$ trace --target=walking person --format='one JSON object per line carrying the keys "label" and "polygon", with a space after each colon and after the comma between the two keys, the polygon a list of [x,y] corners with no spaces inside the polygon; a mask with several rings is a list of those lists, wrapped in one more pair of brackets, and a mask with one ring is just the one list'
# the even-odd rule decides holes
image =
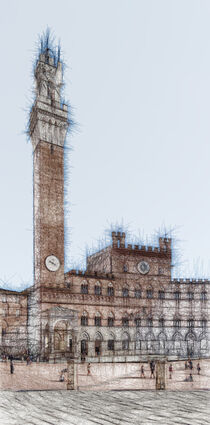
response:
{"label": "walking person", "polygon": [[191,372],[189,376],[189,381],[192,382],[193,381],[193,377]]}
{"label": "walking person", "polygon": [[150,363],[150,367],[151,373],[150,378],[155,378],[154,374],[155,370],[155,365],[154,361],[151,361]]}
{"label": "walking person", "polygon": [[142,364],[141,369],[141,378],[145,378],[144,370],[144,366]]}
{"label": "walking person", "polygon": [[188,363],[189,362],[185,361],[185,370],[189,369],[188,368]]}
{"label": "walking person", "polygon": [[193,367],[193,363],[191,359],[190,359],[188,363],[189,363],[189,368],[192,372]]}
{"label": "walking person", "polygon": [[91,371],[90,373],[90,365],[91,367],[90,363],[88,363],[87,368],[87,375],[90,375]]}
{"label": "walking person", "polygon": [[172,379],[172,375],[173,369],[172,364],[170,364],[169,369],[169,379]]}
{"label": "walking person", "polygon": [[201,368],[199,362],[197,365],[197,374],[200,375]]}
{"label": "walking person", "polygon": [[10,363],[10,374],[13,374],[14,372],[14,368],[13,361],[11,358]]}

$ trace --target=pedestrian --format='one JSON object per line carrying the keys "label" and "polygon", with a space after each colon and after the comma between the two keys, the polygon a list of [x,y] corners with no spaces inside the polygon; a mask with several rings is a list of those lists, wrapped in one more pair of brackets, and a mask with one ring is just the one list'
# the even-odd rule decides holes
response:
{"label": "pedestrian", "polygon": [[201,368],[199,362],[197,365],[197,372],[199,376],[200,374]]}
{"label": "pedestrian", "polygon": [[141,378],[145,378],[144,370],[144,366],[142,364],[141,369]]}
{"label": "pedestrian", "polygon": [[170,364],[169,369],[169,379],[172,379],[172,375],[173,369],[172,364]]}
{"label": "pedestrian", "polygon": [[155,369],[155,365],[154,361],[151,361],[150,364],[151,374],[150,378],[155,378],[154,373]]}
{"label": "pedestrian", "polygon": [[10,360],[10,373],[13,374],[14,372],[14,367],[13,362],[14,361]]}
{"label": "pedestrian", "polygon": [[185,362],[185,370],[189,369],[188,368],[188,364],[186,360]]}
{"label": "pedestrian", "polygon": [[88,363],[87,368],[87,375],[90,375],[90,363]]}
{"label": "pedestrian", "polygon": [[62,372],[61,372],[59,380],[60,382],[64,382],[64,376]]}
{"label": "pedestrian", "polygon": [[191,372],[189,376],[189,381],[192,382],[193,381],[193,377]]}
{"label": "pedestrian", "polygon": [[191,358],[188,363],[189,363],[189,369],[192,370],[193,368],[193,364]]}

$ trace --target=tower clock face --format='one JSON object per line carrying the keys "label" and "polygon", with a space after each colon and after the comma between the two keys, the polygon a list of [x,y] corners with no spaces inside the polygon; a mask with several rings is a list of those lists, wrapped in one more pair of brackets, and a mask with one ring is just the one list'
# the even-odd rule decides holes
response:
{"label": "tower clock face", "polygon": [[145,261],[142,261],[138,263],[137,267],[138,271],[142,274],[147,274],[149,272],[150,268],[149,264]]}
{"label": "tower clock face", "polygon": [[50,271],[54,272],[58,270],[60,267],[60,263],[59,259],[55,256],[53,255],[49,255],[45,260],[45,264],[47,269]]}

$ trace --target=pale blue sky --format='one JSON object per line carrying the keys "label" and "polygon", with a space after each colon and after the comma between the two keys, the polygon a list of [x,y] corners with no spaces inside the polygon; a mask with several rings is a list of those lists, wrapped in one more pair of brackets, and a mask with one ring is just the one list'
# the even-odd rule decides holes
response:
{"label": "pale blue sky", "polygon": [[209,274],[210,203],[209,196],[210,166],[210,5],[210,1],[176,0],[167,1],[155,0],[107,0],[15,1],[7,0],[1,4],[0,24],[1,46],[1,103],[0,194],[1,198],[0,243],[0,279],[13,287],[32,282],[32,149],[23,132],[26,127],[26,110],[30,105],[32,82],[32,65],[38,36],[48,25],[61,42],[67,67],[65,75],[65,95],[73,107],[75,121],[79,123],[79,131],[70,138],[74,148],[70,156],[71,173],[69,182],[71,207],[69,223],[71,228],[71,245],[68,250],[73,262],[80,262],[84,253],[85,245],[95,245],[110,223],[123,220],[134,233],[150,234],[163,224],[179,227],[178,236],[183,257],[185,274],[199,275]]}

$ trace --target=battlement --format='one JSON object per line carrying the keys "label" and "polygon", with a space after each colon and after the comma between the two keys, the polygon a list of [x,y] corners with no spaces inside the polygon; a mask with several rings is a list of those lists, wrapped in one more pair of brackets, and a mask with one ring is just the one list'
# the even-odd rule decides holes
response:
{"label": "battlement", "polygon": [[171,283],[174,284],[209,284],[210,282],[210,280],[206,279],[200,279],[182,278],[178,279],[180,278],[175,278],[171,280]]}
{"label": "battlement", "polygon": [[172,241],[170,238],[162,237],[159,238],[159,246],[150,246],[134,244],[130,244],[130,243],[126,244],[126,236],[125,232],[117,232],[113,231],[112,234],[112,247],[115,248],[124,248],[130,250],[137,251],[141,251],[151,253],[164,253],[171,254],[171,245]]}

